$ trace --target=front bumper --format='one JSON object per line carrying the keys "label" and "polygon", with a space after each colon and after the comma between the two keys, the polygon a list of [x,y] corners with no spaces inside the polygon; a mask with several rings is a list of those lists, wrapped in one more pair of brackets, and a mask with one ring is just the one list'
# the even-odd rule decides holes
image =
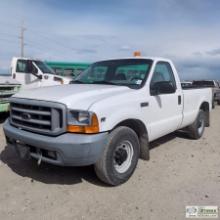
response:
{"label": "front bumper", "polygon": [[[36,159],[41,158],[42,161],[53,164],[63,166],[82,166],[94,164],[98,160],[102,153],[105,147],[106,141],[108,137],[108,132],[91,135],[77,134],[66,133],[56,137],[52,137],[38,134],[27,131],[21,130],[17,128],[12,126],[7,120],[3,127],[7,142],[8,145],[12,145],[17,148],[19,148],[20,143],[30,149],[30,156]],[[48,156],[48,152],[55,152],[56,157],[52,158]]]}

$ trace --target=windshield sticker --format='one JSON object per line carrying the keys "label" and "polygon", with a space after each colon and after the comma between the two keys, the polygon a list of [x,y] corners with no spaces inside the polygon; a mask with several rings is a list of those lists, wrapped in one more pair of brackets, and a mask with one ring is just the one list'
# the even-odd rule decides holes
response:
{"label": "windshield sticker", "polygon": [[138,85],[140,85],[142,82],[142,80],[137,80],[136,83]]}

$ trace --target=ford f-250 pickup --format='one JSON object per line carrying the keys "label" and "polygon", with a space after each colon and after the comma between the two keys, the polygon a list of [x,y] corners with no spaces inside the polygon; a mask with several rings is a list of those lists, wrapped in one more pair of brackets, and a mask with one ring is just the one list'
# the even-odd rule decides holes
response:
{"label": "ford f-250 pickup", "polygon": [[21,157],[31,157],[37,159],[40,165],[41,161],[63,166],[81,166],[94,164],[96,174],[103,181],[111,185],[118,185],[128,180],[134,171],[139,158],[149,159],[149,142],[181,128],[188,132],[192,139],[199,139],[203,134],[205,127],[209,126],[209,115],[212,105],[212,91],[208,88],[182,89],[176,69],[170,60],[159,58],[137,58],[130,58],[100,61],[93,64],[69,85],[56,86],[31,90],[27,93],[22,91],[11,98],[10,119],[4,123],[4,131],[8,145],[13,145]]}

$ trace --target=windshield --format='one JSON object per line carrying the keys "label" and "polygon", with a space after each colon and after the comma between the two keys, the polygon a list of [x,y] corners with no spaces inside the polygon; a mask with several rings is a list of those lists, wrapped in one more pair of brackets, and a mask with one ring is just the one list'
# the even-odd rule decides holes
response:
{"label": "windshield", "polygon": [[117,60],[103,61],[92,64],[91,66],[72,81],[72,83],[89,84],[108,84],[122,86],[127,86],[133,88],[140,88],[146,79],[148,75],[150,68],[152,64],[152,60],[142,59],[123,59],[121,60]]}
{"label": "windshield", "polygon": [[41,61],[34,61],[34,62],[43,73],[55,74],[55,73],[48,65]]}

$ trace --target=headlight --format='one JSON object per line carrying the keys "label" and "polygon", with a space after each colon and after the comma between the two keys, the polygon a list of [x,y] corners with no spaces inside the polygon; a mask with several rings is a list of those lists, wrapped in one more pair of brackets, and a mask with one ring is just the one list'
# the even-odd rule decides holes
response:
{"label": "headlight", "polygon": [[60,84],[64,84],[64,80],[61,78],[54,76],[53,80],[54,78],[54,81],[60,82]]}
{"label": "headlight", "polygon": [[68,132],[79,133],[98,133],[99,131],[99,124],[98,119],[95,113],[86,111],[82,111],[70,110],[68,112],[68,121],[67,130]]}

